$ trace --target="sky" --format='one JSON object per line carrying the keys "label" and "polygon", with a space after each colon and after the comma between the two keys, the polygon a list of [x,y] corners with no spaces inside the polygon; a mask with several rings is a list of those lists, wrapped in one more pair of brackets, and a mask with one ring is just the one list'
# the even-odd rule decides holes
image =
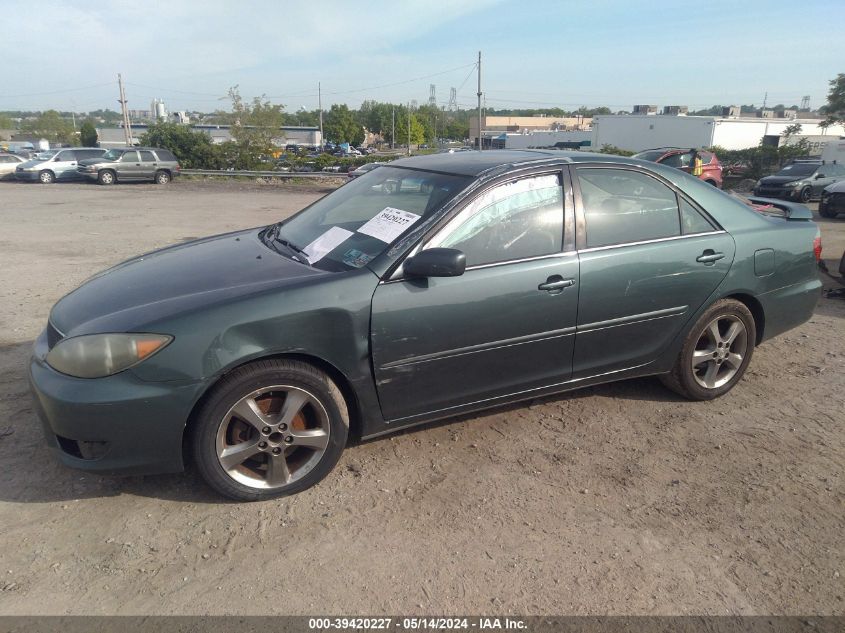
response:
{"label": "sky", "polygon": [[0,110],[71,110],[118,109],[117,73],[123,74],[129,109],[148,109],[152,98],[163,98],[169,111],[228,109],[227,90],[236,84],[245,99],[261,95],[293,112],[318,108],[317,84],[321,84],[324,109],[337,102],[357,108],[363,100],[427,103],[430,84],[435,84],[438,105],[447,106],[451,87],[457,88],[459,107],[475,107],[477,90],[476,59],[482,52],[482,91],[488,108],[599,107],[630,110],[634,104],[687,105],[694,110],[717,104],[763,104],[797,105],[808,94],[813,108],[825,104],[830,80],[845,69],[845,3],[841,0],[735,1],[528,0],[342,0],[287,1],[277,0],[150,0],[94,2],[39,0],[36,11],[31,0],[0,0],[4,58],[0,75]]}

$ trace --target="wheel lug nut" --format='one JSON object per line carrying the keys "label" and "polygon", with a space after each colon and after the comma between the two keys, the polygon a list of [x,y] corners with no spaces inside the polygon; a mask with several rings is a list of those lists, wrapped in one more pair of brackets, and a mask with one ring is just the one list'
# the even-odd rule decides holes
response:
{"label": "wheel lug nut", "polygon": [[287,436],[284,441],[289,444],[293,442],[293,437],[291,436]]}
{"label": "wheel lug nut", "polygon": [[282,424],[279,425],[279,430],[281,431],[285,431],[287,428],[287,424],[282,423]]}
{"label": "wheel lug nut", "polygon": [[281,449],[277,447],[273,449],[272,452],[274,455],[278,455],[281,453]]}
{"label": "wheel lug nut", "polygon": [[259,448],[263,448],[262,449],[267,447],[267,442],[263,441],[259,443]]}
{"label": "wheel lug nut", "polygon": [[262,430],[262,434],[267,435],[269,435],[271,431],[270,427],[264,427]]}

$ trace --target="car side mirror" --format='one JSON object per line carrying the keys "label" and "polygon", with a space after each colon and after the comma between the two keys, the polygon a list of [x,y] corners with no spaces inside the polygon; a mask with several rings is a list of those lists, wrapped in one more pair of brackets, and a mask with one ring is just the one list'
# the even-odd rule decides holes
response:
{"label": "car side mirror", "polygon": [[816,179],[821,179],[827,177],[823,174],[817,174],[816,177]]}
{"label": "car side mirror", "polygon": [[466,268],[466,255],[459,250],[447,248],[430,248],[422,251],[404,261],[402,270],[404,275],[412,277],[454,277],[463,275]]}

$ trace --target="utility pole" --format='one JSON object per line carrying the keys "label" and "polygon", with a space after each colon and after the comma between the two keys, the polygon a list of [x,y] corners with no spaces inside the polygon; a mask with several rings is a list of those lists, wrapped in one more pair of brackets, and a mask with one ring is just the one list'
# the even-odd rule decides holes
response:
{"label": "utility pole", "polygon": [[481,51],[478,52],[478,65],[477,69],[478,73],[478,89],[477,93],[478,103],[478,150],[482,152],[482,101],[481,80]]}
{"label": "utility pole", "polygon": [[124,131],[126,146],[130,147],[132,146],[131,127],[128,113],[127,106],[121,74],[118,74],[120,97],[119,101],[121,105],[124,125]]}
{"label": "utility pole", "polygon": [[392,124],[391,145],[391,149],[392,151],[395,147],[395,106],[396,105],[392,106]]}
{"label": "utility pole", "polygon": [[408,106],[408,146],[407,153],[409,157],[411,154],[411,105],[409,101]]}
{"label": "utility pole", "polygon": [[323,135],[323,112],[321,102],[321,82],[318,82],[318,102],[319,116],[320,138],[320,149],[322,150],[325,145],[325,141]]}

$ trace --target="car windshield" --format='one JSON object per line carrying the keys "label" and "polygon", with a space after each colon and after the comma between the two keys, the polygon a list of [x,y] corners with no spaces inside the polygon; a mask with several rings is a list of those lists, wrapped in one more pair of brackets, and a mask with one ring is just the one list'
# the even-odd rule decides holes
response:
{"label": "car windshield", "polygon": [[49,150],[47,151],[40,152],[36,154],[36,158],[40,160],[47,160],[51,158],[57,154],[59,150]]}
{"label": "car windshield", "polygon": [[112,160],[116,160],[120,158],[124,152],[124,150],[111,149],[105,153],[102,157],[103,159]]}
{"label": "car windshield", "polygon": [[666,150],[648,150],[636,154],[632,157],[635,158],[648,161],[655,162],[661,157],[666,154]]}
{"label": "car windshield", "polygon": [[814,173],[818,168],[818,164],[797,163],[788,165],[781,170],[774,175],[778,176],[795,176],[797,177],[808,176]]}
{"label": "car windshield", "polygon": [[290,219],[268,228],[264,235],[265,242],[282,252],[287,248],[288,254],[298,260],[324,270],[339,271],[362,267],[385,251],[388,246],[413,227],[432,215],[472,181],[469,177],[382,166],[364,174],[308,207]]}

